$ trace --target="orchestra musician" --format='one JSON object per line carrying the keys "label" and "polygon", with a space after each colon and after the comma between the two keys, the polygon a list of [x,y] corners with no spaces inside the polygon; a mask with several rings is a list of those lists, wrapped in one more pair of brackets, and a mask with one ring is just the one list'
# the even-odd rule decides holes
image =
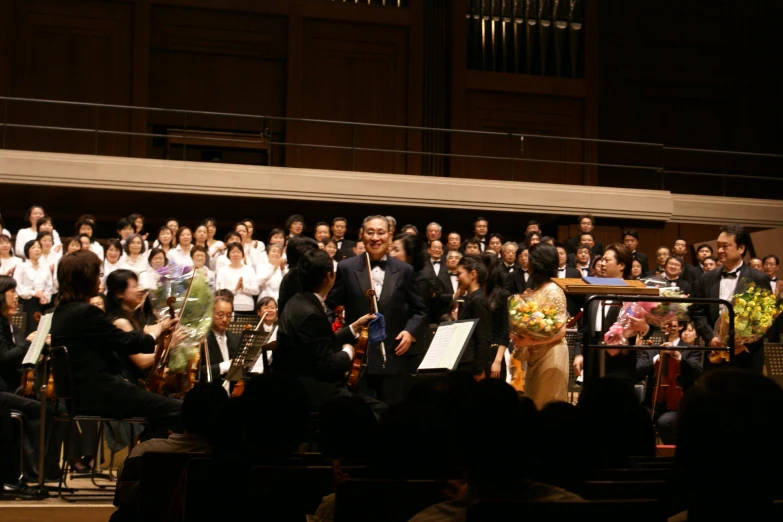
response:
{"label": "orchestra musician", "polygon": [[176,324],[177,319],[166,319],[150,327],[147,332],[134,331],[124,332],[113,325],[101,310],[88,302],[98,293],[102,263],[92,251],[80,251],[63,257],[58,268],[60,295],[58,305],[53,314],[51,330],[52,346],[67,346],[75,393],[74,414],[90,414],[117,418],[142,417],[146,418],[153,434],[165,437],[168,429],[180,431],[180,401],[146,391],[124,379],[115,354],[126,355],[154,352],[157,337]]}
{"label": "orchestra musician", "polygon": [[[669,339],[660,346],[668,348],[640,351],[637,363],[637,371],[639,379],[649,378],[643,405],[649,409],[653,409],[655,423],[662,442],[668,446],[676,443],[675,424],[679,404],[672,404],[667,401],[667,394],[680,395],[693,385],[702,372],[701,351],[687,349],[693,347],[697,334],[692,322],[688,321],[679,322],[675,320],[665,327]],[[656,385],[679,388],[669,390],[659,386],[656,393]]]}
{"label": "orchestra musician", "polygon": [[327,304],[331,310],[340,305],[344,306],[347,322],[351,323],[373,311],[368,308],[366,293],[371,287],[375,292],[378,309],[385,319],[386,340],[370,344],[367,351],[367,371],[360,384],[360,389],[366,390],[377,399],[390,405],[402,402],[404,396],[405,376],[409,366],[404,356],[416,340],[413,335],[427,318],[427,308],[417,289],[414,270],[411,265],[387,255],[390,244],[390,222],[385,216],[376,215],[365,218],[362,228],[362,239],[367,253],[346,259],[338,264],[336,280],[327,298]]}
{"label": "orchestra musician", "polygon": [[[294,377],[306,387],[311,409],[318,409],[332,397],[352,395],[346,385],[346,373],[351,369],[354,353],[355,334],[377,316],[367,313],[335,333],[332,329],[326,311],[325,299],[335,283],[336,276],[331,258],[325,251],[315,250],[304,254],[299,260],[297,272],[300,276],[301,290],[290,298],[279,320],[277,340],[278,344],[272,363],[272,370]],[[370,403],[377,415],[385,408],[382,404],[367,397],[361,397]]]}
{"label": "orchestra musician", "polygon": [[[233,315],[233,305],[232,300],[224,296],[217,296],[214,301],[212,326],[207,336],[207,347],[209,351],[209,358],[211,365],[211,372],[213,381],[222,384],[225,388],[224,378],[230,367],[233,360],[240,352],[240,336],[227,330]],[[205,371],[205,361],[202,357],[201,365],[203,376]]]}

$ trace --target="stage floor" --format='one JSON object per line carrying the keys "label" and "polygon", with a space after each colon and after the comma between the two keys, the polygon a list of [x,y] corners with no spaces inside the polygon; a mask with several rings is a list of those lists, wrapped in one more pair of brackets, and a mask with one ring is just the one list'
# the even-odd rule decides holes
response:
{"label": "stage floor", "polygon": [[[112,496],[105,499],[75,502],[73,503],[57,498],[57,492],[52,492],[50,498],[42,500],[30,501],[0,501],[0,520],[4,522],[106,522],[116,509],[112,504]],[[94,488],[89,478],[69,479],[69,486],[76,488]],[[49,487],[56,487],[58,483],[48,483]]]}

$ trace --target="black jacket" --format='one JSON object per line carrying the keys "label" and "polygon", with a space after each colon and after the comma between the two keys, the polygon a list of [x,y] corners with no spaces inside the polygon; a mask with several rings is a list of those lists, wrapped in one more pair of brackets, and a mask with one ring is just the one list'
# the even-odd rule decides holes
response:
{"label": "black jacket", "polygon": [[[379,343],[371,343],[368,349],[368,374],[395,375],[405,374],[407,370],[404,358],[396,355],[394,349],[400,343],[394,338],[404,330],[415,336],[423,322],[427,321],[428,311],[418,290],[414,272],[412,266],[388,255],[382,292],[378,300],[379,311],[385,317],[386,337],[384,344],[386,353],[386,366],[383,368]],[[367,271],[365,256],[355,256],[338,263],[336,281],[326,301],[330,311],[339,305],[344,305],[346,314],[345,318],[347,325],[354,322],[370,311],[365,295],[370,286],[370,275]]]}
{"label": "black jacket", "polygon": [[0,316],[0,391],[14,392],[20,384],[21,376],[20,367],[30,343],[25,340],[23,336],[23,332],[16,330],[12,333],[8,319],[4,316]]}
{"label": "black jacket", "polygon": [[350,369],[352,361],[347,353],[342,351],[342,345],[347,344],[355,345],[356,341],[347,325],[335,334],[324,310],[317,296],[310,292],[300,292],[290,299],[279,321],[277,338],[278,344],[272,363],[272,369],[277,372],[285,373],[298,379],[307,390],[311,406],[318,408],[340,389],[345,388],[346,374]]}
{"label": "black jacket", "polygon": [[[224,360],[213,329],[207,335],[207,344],[209,355],[211,371],[213,382],[217,382],[222,383],[224,376],[220,374],[220,363]],[[239,354],[240,348],[240,336],[227,330],[225,333],[227,340],[228,353],[229,359],[233,359]],[[202,375],[204,375],[206,365],[203,356],[201,360],[202,371]]]}
{"label": "black jacket", "polygon": [[[486,370],[490,360],[490,347],[492,335],[492,317],[487,299],[482,290],[479,289],[465,296],[463,306],[457,319],[478,319],[478,323],[475,328],[459,363],[459,367],[466,370],[470,369],[473,375],[480,375]],[[494,354],[492,354],[491,359],[494,360]]]}

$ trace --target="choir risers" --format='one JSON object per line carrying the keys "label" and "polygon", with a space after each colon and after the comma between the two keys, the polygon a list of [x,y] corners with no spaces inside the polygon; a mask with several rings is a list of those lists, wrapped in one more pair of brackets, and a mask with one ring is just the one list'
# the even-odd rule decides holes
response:
{"label": "choir risers", "polygon": [[211,194],[229,196],[376,204],[575,215],[587,212],[603,217],[710,224],[734,221],[750,226],[783,226],[783,205],[781,201],[683,195],[662,191],[602,187],[419,176],[324,170],[207,163],[2,150],[0,154],[0,183],[59,186],[122,190],[203,194],[206,186]]}

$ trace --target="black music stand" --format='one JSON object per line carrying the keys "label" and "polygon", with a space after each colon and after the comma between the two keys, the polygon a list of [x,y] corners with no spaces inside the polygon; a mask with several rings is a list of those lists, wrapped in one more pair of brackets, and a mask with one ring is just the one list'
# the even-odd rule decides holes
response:
{"label": "black music stand", "polygon": [[764,343],[763,349],[764,351],[764,375],[778,383],[783,388],[783,343]]}
{"label": "black music stand", "polygon": [[[271,332],[267,332],[260,330],[244,330],[240,340],[240,353],[234,358],[226,376],[225,380],[233,382],[237,382],[250,376],[251,371],[256,364],[260,355],[264,352],[263,348],[267,345],[268,341],[271,336]],[[265,370],[267,365],[264,365]]]}

